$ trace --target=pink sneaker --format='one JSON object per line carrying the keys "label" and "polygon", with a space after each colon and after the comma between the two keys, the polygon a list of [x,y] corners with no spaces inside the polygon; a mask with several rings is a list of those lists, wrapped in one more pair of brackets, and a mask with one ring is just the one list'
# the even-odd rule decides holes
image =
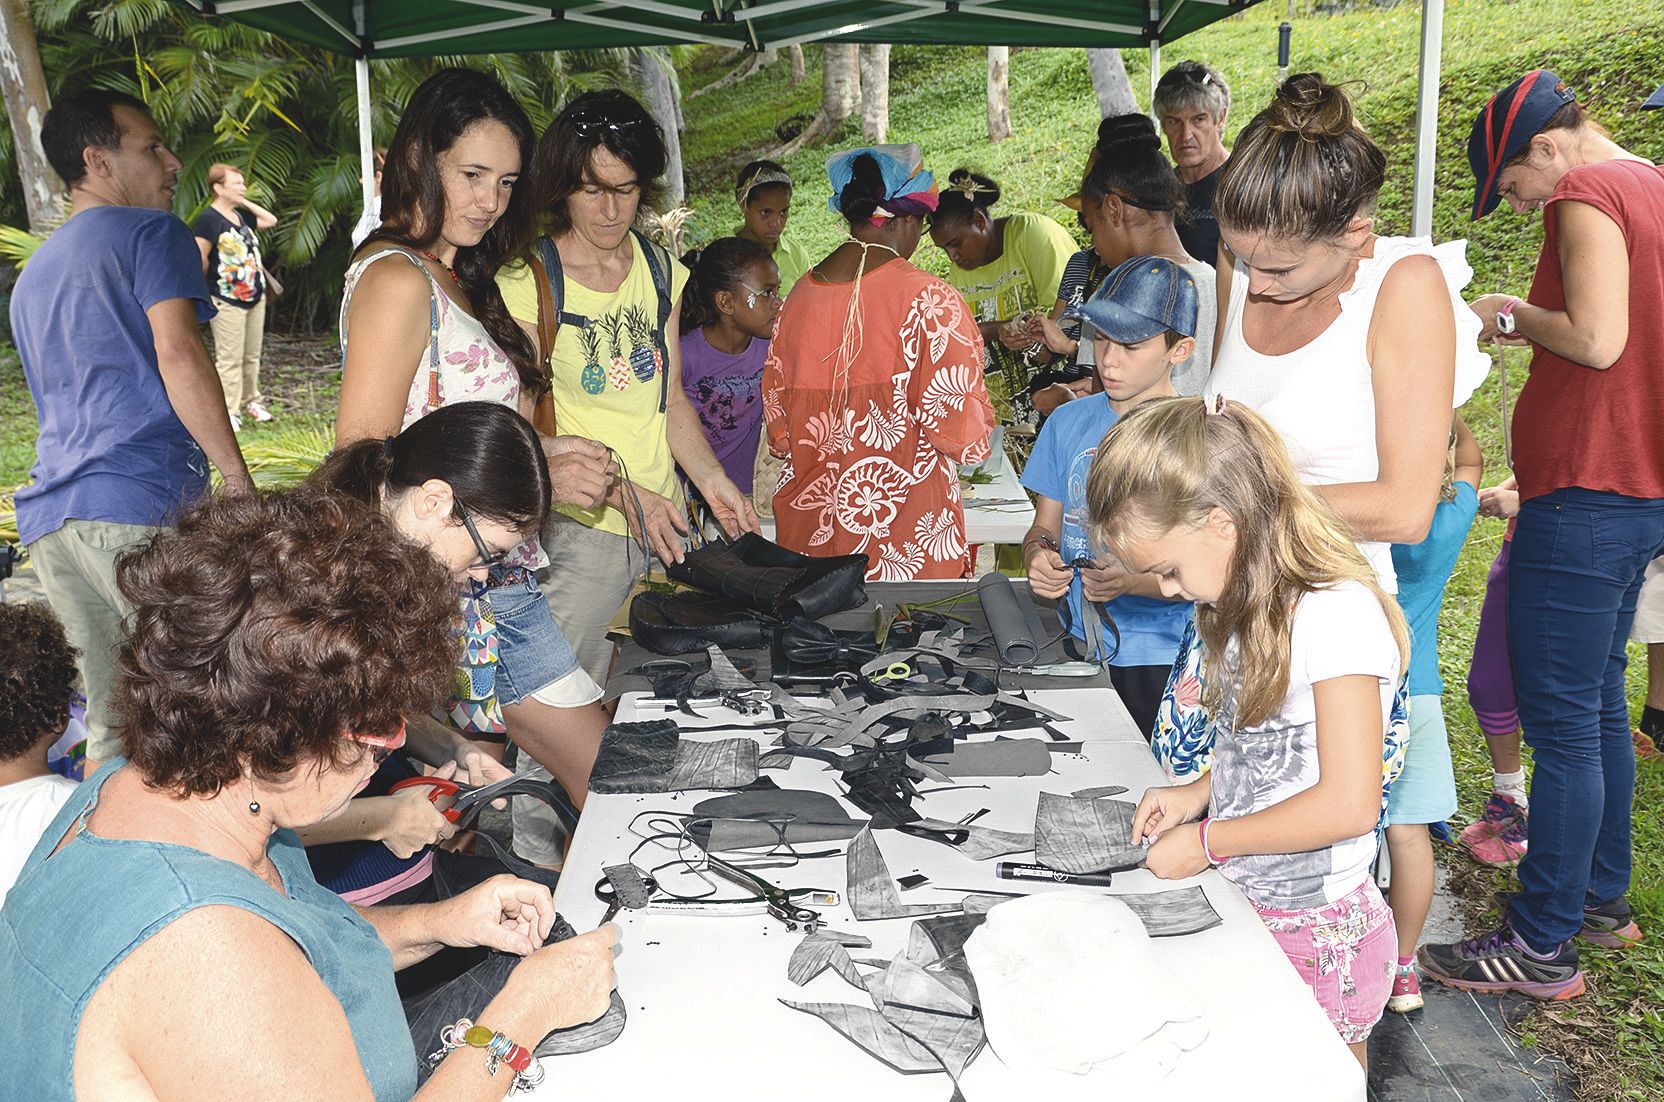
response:
{"label": "pink sneaker", "polygon": [[1500,868],[1514,868],[1527,851],[1528,841],[1528,814],[1522,809],[1494,835],[1469,846],[1470,855],[1479,863]]}
{"label": "pink sneaker", "polygon": [[1518,815],[1519,809],[1515,800],[1511,797],[1494,791],[1488,799],[1480,818],[1462,831],[1459,837],[1460,843],[1472,853],[1478,845],[1494,840],[1500,831]]}
{"label": "pink sneaker", "polygon": [[1386,1010],[1397,1013],[1405,1013],[1423,1008],[1424,1002],[1418,976],[1413,963],[1396,969],[1392,991],[1386,1006]]}

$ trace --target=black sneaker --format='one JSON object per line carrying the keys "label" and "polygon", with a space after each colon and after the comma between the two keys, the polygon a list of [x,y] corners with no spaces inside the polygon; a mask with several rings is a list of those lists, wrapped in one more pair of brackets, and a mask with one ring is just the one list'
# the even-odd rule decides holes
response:
{"label": "black sneaker", "polygon": [[[1643,940],[1643,932],[1634,921],[1631,909],[1624,898],[1620,898],[1604,905],[1584,907],[1582,925],[1578,935],[1585,942],[1603,948],[1623,950],[1638,944]],[[1506,920],[1509,904],[1516,891],[1496,892],[1495,898],[1499,912]]]}
{"label": "black sneaker", "polygon": [[1585,993],[1585,977],[1578,967],[1577,949],[1569,943],[1550,956],[1538,954],[1524,944],[1506,923],[1490,934],[1449,945],[1430,944],[1419,947],[1416,957],[1428,979],[1459,989],[1489,993],[1517,992],[1541,1000],[1559,1001],[1574,998]]}

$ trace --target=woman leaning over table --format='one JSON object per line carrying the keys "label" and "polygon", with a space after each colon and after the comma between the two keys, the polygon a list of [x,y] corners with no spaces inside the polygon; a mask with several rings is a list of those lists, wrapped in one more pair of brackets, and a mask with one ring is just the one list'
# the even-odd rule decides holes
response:
{"label": "woman leaning over table", "polygon": [[1585,990],[1575,940],[1620,950],[1642,939],[1625,897],[1630,884],[1635,761],[1625,690],[1626,643],[1645,568],[1664,548],[1664,264],[1664,170],[1618,146],[1553,72],[1533,70],[1492,98],[1473,125],[1468,151],[1477,186],[1473,218],[1483,217],[1505,197],[1516,212],[1543,211],[1544,242],[1529,296],[1487,295],[1471,304],[1488,338],[1532,346],[1531,373],[1517,400],[1513,425],[1514,466],[1520,502],[1508,566],[1508,631],[1522,731],[1534,751],[1529,847],[1519,865],[1520,890],[1506,901],[1501,927],[1469,941],[1421,947],[1417,956],[1430,977],[1465,989],[1518,991],[1538,998],[1567,999]]}
{"label": "woman leaning over table", "polygon": [[503,875],[443,903],[399,908],[353,908],[315,882],[294,831],[332,816],[362,788],[382,757],[403,744],[405,717],[423,714],[441,693],[454,660],[454,592],[448,572],[376,511],[344,497],[302,492],[211,499],[129,556],[118,566],[118,584],[134,609],[116,693],[124,753],[83,784],[46,831],[0,911],[0,988],[38,1042],[13,1038],[0,1095],[35,1102],[81,1099],[326,1098],[334,1100],[501,1099],[507,1080],[488,1073],[485,1052],[469,1047],[449,1054],[419,1093],[416,1045],[394,987],[394,972],[446,946],[488,946],[525,957],[477,1018],[529,1050],[554,1029],[592,1020],[608,1007],[612,982],[611,927],[540,949],[555,919],[548,889]]}

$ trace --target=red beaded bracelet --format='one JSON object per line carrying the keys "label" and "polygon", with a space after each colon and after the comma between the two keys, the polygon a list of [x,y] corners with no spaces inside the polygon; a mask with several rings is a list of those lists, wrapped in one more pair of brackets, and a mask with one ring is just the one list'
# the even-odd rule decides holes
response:
{"label": "red beaded bracelet", "polygon": [[500,1065],[507,1064],[515,1074],[514,1090],[530,1090],[543,1080],[543,1068],[535,1059],[531,1051],[513,1042],[502,1034],[463,1018],[440,1033],[443,1047],[437,1057],[461,1047],[473,1047],[486,1050],[487,1070],[494,1078]]}

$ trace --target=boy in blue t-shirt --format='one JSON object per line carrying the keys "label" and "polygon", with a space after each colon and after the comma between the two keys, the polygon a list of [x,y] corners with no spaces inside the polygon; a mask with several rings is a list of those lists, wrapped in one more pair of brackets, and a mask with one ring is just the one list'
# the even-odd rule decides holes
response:
{"label": "boy in blue t-shirt", "polygon": [[[1064,314],[1083,321],[1083,335],[1091,333],[1099,392],[1060,406],[1044,424],[1020,481],[1038,496],[1035,523],[1024,539],[1023,552],[1033,593],[1060,599],[1059,616],[1091,659],[1107,664],[1112,682],[1145,739],[1150,739],[1162,694],[1191,610],[1191,605],[1162,598],[1155,575],[1127,573],[1119,564],[1097,558],[1085,529],[1085,482],[1101,439],[1123,414],[1148,399],[1175,395],[1170,379],[1172,369],[1193,352],[1199,300],[1195,284],[1179,265],[1162,258],[1139,255],[1114,268],[1089,300]],[[1100,618],[1100,607],[1114,624],[1114,632]]]}

